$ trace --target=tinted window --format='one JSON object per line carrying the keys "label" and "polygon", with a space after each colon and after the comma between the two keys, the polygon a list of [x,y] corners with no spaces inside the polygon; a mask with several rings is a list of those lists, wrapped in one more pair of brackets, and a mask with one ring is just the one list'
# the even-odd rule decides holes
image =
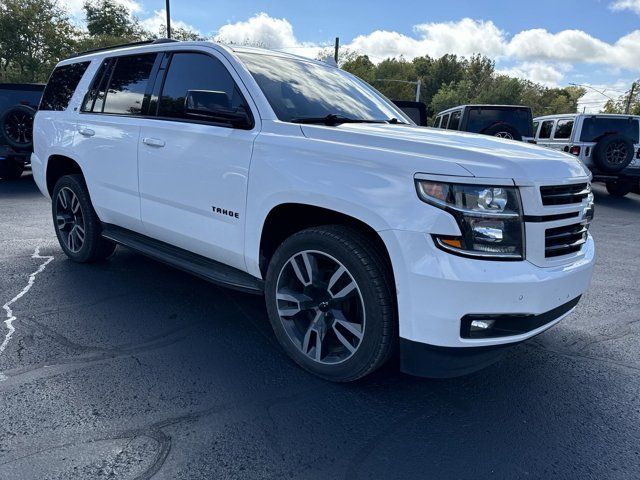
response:
{"label": "tinted window", "polygon": [[523,136],[528,137],[532,137],[532,117],[531,110],[526,108],[469,108],[466,130],[470,132],[481,133],[493,125],[505,123],[513,127]]}
{"label": "tinted window", "polygon": [[537,122],[533,122],[533,132],[532,136],[535,136],[537,132],[539,124],[539,122],[535,121]]}
{"label": "tinted window", "polygon": [[60,111],[66,109],[75,90],[90,62],[81,62],[57,67],[53,72],[44,91],[39,108],[41,110],[53,110]]}
{"label": "tinted window", "polygon": [[432,125],[436,128],[439,128],[440,126],[441,121],[442,117],[441,116],[437,116],[434,121],[434,125]]}
{"label": "tinted window", "polygon": [[[137,115],[141,114],[144,99],[148,81],[156,56],[155,52],[154,54],[126,56],[116,58],[114,70],[106,94],[104,102],[103,112],[107,113],[129,115]],[[94,111],[98,110],[94,106]]]}
{"label": "tinted window", "polygon": [[440,125],[440,128],[446,129],[449,119],[450,115],[449,114],[442,116],[442,121]]}
{"label": "tinted window", "polygon": [[448,127],[448,129],[454,130],[458,130],[459,128],[461,116],[461,111],[454,111],[451,115],[450,121]]}
{"label": "tinted window", "polygon": [[[196,91],[214,92],[218,95],[208,95],[207,99],[211,101],[206,106],[211,109],[221,108],[234,110],[243,109],[248,109],[233,79],[225,67],[219,60],[204,54],[192,53],[176,53],[172,57],[160,97],[160,101],[158,109],[158,115],[164,117],[188,119],[192,117],[185,112],[185,99],[189,90]],[[202,120],[201,115],[195,118]]]}
{"label": "tinted window", "polygon": [[239,56],[258,84],[278,118],[284,121],[307,118],[322,118],[330,114],[334,114],[354,119],[385,121],[393,117],[404,119],[402,113],[380,95],[370,86],[341,70],[324,64],[269,55],[240,53]]}
{"label": "tinted window", "polygon": [[640,128],[638,119],[622,118],[592,117],[584,118],[581,135],[581,141],[586,142],[597,142],[602,136],[610,134],[622,134],[628,137],[635,143],[639,143]]}
{"label": "tinted window", "polygon": [[100,95],[100,101],[95,111],[101,112],[104,101],[104,96],[109,78],[104,78],[105,73],[112,59],[108,59],[103,61],[91,84],[91,86],[84,97],[80,110],[84,112],[90,112],[93,108],[99,93]]}
{"label": "tinted window", "polygon": [[541,126],[540,131],[538,138],[543,139],[548,139],[551,137],[551,133],[553,128],[554,120],[546,120],[548,121],[543,121]]}
{"label": "tinted window", "polygon": [[570,138],[574,123],[574,120],[570,119],[562,119],[558,120],[556,128],[554,135],[554,139],[566,139]]}

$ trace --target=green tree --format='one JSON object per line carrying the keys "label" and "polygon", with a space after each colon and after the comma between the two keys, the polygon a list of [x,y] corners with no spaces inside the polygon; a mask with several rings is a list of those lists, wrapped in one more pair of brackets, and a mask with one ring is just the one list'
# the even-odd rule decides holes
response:
{"label": "green tree", "polygon": [[78,32],[63,9],[59,7],[55,0],[1,0],[0,5],[0,81],[31,82],[42,82],[46,80],[54,65],[60,60],[70,55],[74,50],[75,42]]}
{"label": "green tree", "polygon": [[83,7],[85,12],[87,30],[90,36],[95,37],[105,36],[106,37],[111,37],[132,38],[140,35],[140,30],[137,19],[134,18],[127,7],[112,0],[90,0],[85,2]]}

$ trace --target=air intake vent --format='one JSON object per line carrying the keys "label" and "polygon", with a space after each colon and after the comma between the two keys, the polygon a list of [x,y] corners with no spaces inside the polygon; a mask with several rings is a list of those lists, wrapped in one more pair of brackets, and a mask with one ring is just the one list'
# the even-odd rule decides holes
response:
{"label": "air intake vent", "polygon": [[576,204],[581,203],[589,194],[591,190],[588,183],[582,183],[580,184],[550,186],[544,186],[540,187],[540,191],[543,205],[546,206]]}
{"label": "air intake vent", "polygon": [[574,224],[571,225],[548,229],[545,230],[545,257],[547,258],[560,256],[574,253],[580,250],[587,239],[588,226],[584,224]]}

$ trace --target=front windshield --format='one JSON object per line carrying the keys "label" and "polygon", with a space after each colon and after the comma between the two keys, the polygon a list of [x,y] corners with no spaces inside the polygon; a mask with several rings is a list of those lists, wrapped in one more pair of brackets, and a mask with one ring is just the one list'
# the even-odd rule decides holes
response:
{"label": "front windshield", "polygon": [[307,118],[321,118],[331,115],[357,120],[378,121],[387,121],[395,117],[404,122],[408,120],[370,87],[336,68],[302,60],[298,60],[263,54],[239,53],[238,55],[258,84],[278,118],[283,121],[295,121]]}

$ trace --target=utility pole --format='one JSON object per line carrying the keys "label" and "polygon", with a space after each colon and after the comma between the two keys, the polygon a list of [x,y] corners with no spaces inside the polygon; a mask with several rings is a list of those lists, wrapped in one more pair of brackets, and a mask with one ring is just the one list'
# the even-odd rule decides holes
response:
{"label": "utility pole", "polygon": [[[334,55],[334,59],[336,63],[337,66],[338,62],[339,44],[339,37],[337,37],[335,38]],[[168,1],[170,0],[166,0]]]}
{"label": "utility pole", "polygon": [[166,30],[167,38],[171,40],[171,33],[170,12],[170,0],[166,0]]}
{"label": "utility pole", "polygon": [[625,114],[629,114],[631,104],[636,86],[636,82],[632,82],[631,88],[626,104],[625,110]]}

